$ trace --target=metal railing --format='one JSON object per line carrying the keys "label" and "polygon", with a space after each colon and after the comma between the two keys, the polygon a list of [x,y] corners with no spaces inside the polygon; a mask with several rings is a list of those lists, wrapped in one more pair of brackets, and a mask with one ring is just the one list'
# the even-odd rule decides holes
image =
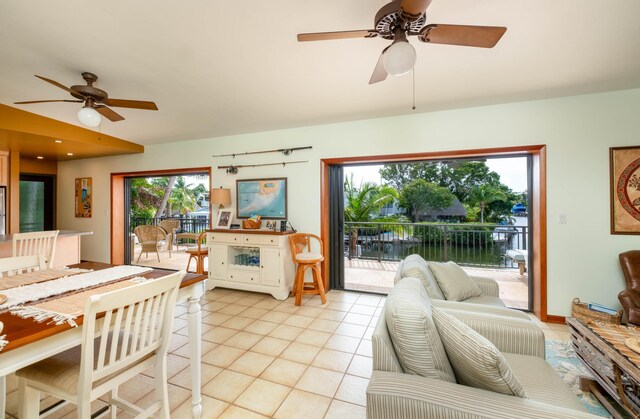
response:
{"label": "metal railing", "polygon": [[209,228],[209,218],[185,218],[163,217],[155,218],[135,217],[130,218],[130,224],[131,234],[137,225],[158,225],[159,222],[166,219],[176,220],[180,221],[180,227],[177,231],[177,233],[199,233]]}
{"label": "metal railing", "polygon": [[381,261],[398,261],[415,252],[430,261],[454,261],[460,265],[502,268],[514,266],[513,261],[506,256],[506,251],[512,249],[527,250],[528,226],[520,226],[485,224],[410,223],[366,222],[345,222],[345,233],[344,238],[345,256],[351,259],[367,259]]}

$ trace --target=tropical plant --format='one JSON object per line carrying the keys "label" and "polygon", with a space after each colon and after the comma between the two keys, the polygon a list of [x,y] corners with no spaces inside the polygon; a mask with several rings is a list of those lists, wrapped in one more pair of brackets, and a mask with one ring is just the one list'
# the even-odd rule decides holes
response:
{"label": "tropical plant", "polygon": [[[349,178],[345,178],[344,187],[345,208],[344,209],[344,220],[348,222],[367,222],[379,216],[381,208],[390,203],[394,202],[399,196],[397,190],[387,185],[378,185],[372,182],[361,182],[359,188],[354,185],[353,173]],[[349,241],[351,254],[356,254],[357,250],[358,234],[358,227],[356,225],[349,233]]]}
{"label": "tropical plant", "polygon": [[418,222],[420,216],[430,209],[437,210],[449,207],[452,203],[455,197],[448,189],[437,185],[434,183],[425,181],[424,179],[416,179],[402,189],[400,195],[400,205],[408,210],[412,215],[414,222]]}
{"label": "tropical plant", "polygon": [[480,211],[480,222],[484,224],[484,218],[485,208],[490,204],[497,201],[501,201],[503,202],[507,201],[507,194],[503,191],[491,185],[482,185],[471,189],[469,196],[468,201],[479,207]]}
{"label": "tropical plant", "polygon": [[382,207],[394,201],[399,196],[397,190],[387,185],[378,185],[372,182],[361,182],[359,187],[354,186],[353,173],[350,178],[346,178],[344,184],[345,205],[344,214],[344,220],[350,222],[369,221],[378,216]]}
{"label": "tropical plant", "polygon": [[196,201],[196,197],[192,189],[193,184],[186,184],[184,177],[178,176],[173,186],[169,200],[172,206],[177,207],[180,214],[184,214],[195,209]]}

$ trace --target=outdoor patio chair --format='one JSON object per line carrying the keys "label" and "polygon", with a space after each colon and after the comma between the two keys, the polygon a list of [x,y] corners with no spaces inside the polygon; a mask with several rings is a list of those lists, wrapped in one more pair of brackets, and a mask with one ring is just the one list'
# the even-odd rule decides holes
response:
{"label": "outdoor patio chair", "polygon": [[134,230],[134,234],[136,235],[141,246],[141,251],[136,262],[137,264],[143,252],[148,259],[148,252],[155,252],[160,263],[159,251],[169,249],[169,257],[171,257],[171,247],[168,246],[169,242],[168,234],[162,227],[149,225],[142,225],[136,227]]}
{"label": "outdoor patio chair", "polygon": [[179,228],[180,230],[180,221],[175,219],[166,219],[159,222],[158,225],[164,229],[168,233],[169,237],[168,244],[169,248],[172,249],[175,241],[177,246],[176,237],[176,233]]}

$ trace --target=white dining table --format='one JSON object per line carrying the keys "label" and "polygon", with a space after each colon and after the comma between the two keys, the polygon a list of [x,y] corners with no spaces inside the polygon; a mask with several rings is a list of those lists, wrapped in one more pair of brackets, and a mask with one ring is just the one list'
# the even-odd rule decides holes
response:
{"label": "white dining table", "polygon": [[[70,328],[55,334],[9,350],[0,350],[0,418],[5,418],[6,402],[6,377],[19,369],[81,344],[82,338],[82,326]],[[202,318],[200,301],[205,292],[206,276],[200,275],[187,274],[183,279],[177,298],[177,304],[187,302],[188,337],[192,395],[192,415],[194,419],[199,419],[202,413],[201,394],[201,356]],[[96,262],[85,262],[72,266],[82,268],[89,264],[95,269]],[[155,268],[152,272],[156,278],[162,271],[169,275],[173,271],[165,271]],[[5,322],[3,333],[8,333],[10,325]],[[105,268],[113,266],[108,264],[96,264]]]}

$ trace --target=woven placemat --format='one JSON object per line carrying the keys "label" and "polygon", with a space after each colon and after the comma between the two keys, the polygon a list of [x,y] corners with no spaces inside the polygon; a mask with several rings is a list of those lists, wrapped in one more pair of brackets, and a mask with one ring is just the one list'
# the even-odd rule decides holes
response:
{"label": "woven placemat", "polygon": [[0,278],[0,291],[13,288],[60,278],[87,272],[90,272],[91,270],[75,268],[51,268],[10,276]]}
{"label": "woven placemat", "polygon": [[625,342],[628,339],[636,339],[640,338],[640,328],[632,326],[628,326],[599,322],[587,322],[588,326],[602,338],[637,366],[640,366],[640,354],[632,350]]}
{"label": "woven placemat", "polygon": [[76,328],[75,319],[84,313],[85,306],[89,297],[133,286],[148,279],[141,277],[135,277],[86,290],[46,301],[42,303],[17,307],[11,310],[11,313],[23,318],[32,318],[37,321],[42,322],[48,321],[56,324],[68,323]]}

